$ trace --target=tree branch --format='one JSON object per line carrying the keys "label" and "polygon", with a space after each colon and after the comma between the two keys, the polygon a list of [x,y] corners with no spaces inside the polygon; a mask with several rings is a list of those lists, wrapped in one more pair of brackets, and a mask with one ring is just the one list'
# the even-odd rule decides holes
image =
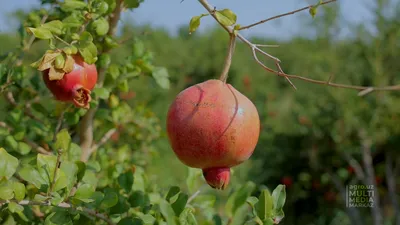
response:
{"label": "tree branch", "polygon": [[367,136],[366,132],[362,129],[359,133],[359,134],[361,141],[362,153],[364,166],[366,173],[365,184],[368,185],[373,185],[374,189],[373,188],[374,194],[374,205],[371,209],[371,212],[374,220],[374,224],[377,225],[382,225],[382,216],[380,208],[380,199],[379,194],[377,190],[378,186],[377,188],[375,177],[375,173],[373,165],[371,150],[371,142]]}
{"label": "tree branch", "polygon": [[[246,44],[252,51],[253,57],[260,66],[268,72],[284,77],[289,81],[289,78],[297,79],[311,83],[341,88],[351,89],[360,91],[359,95],[361,96],[374,91],[389,91],[400,90],[400,85],[387,86],[383,87],[358,86],[334,83],[331,82],[331,76],[327,81],[317,80],[296,75],[286,74],[280,67],[280,60],[277,58],[260,49],[258,45],[251,42],[243,36],[238,32],[237,33],[236,37]],[[232,27],[226,26],[220,23],[216,17],[214,11],[215,8],[208,3],[208,0],[198,0],[200,3],[221,26],[224,29],[229,33],[232,33],[233,29]],[[260,53],[265,56],[275,61],[275,63],[278,68],[278,70],[271,69],[259,60],[256,53]],[[301,9],[293,11],[289,13],[279,15],[275,17],[270,17],[269,22],[273,19],[279,18],[288,15],[307,9],[307,7]],[[323,3],[326,4],[337,0],[332,1],[334,0]]]}
{"label": "tree branch", "polygon": [[108,224],[111,225],[116,225],[105,214],[99,213],[94,210],[88,208],[82,207],[77,208],[70,204],[65,202],[63,202],[55,206],[53,204],[52,206],[50,202],[38,202],[26,200],[23,200],[19,202],[14,200],[11,200],[7,201],[0,201],[0,207],[5,204],[9,203],[10,202],[14,202],[18,204],[23,206],[26,205],[30,205],[47,206],[51,206],[61,208],[70,209],[88,214],[89,215],[95,217],[104,221]]}
{"label": "tree branch", "polygon": [[[89,109],[83,117],[80,124],[80,145],[82,150],[81,161],[87,162],[92,152],[91,148],[93,144],[93,124],[94,116],[98,108],[98,106]],[[123,9],[123,0],[117,0],[117,5],[113,13],[110,17],[109,21],[110,27],[108,34],[110,36],[116,35],[115,34],[120,16]],[[97,87],[102,87],[105,77],[106,72],[106,68],[99,69],[99,76],[97,84]],[[107,52],[111,49],[106,49],[103,53]]]}
{"label": "tree branch", "polygon": [[[289,12],[274,16],[264,20],[262,20],[258,22],[242,27],[238,30],[243,30],[248,29],[252,27],[256,26],[269,21],[280,18],[285,16],[292,15],[299,12],[312,8],[315,5],[311,5],[304,7],[300,9],[299,9]],[[334,2],[337,0],[330,0],[318,4],[318,5],[322,5]]]}
{"label": "tree branch", "polygon": [[365,182],[365,174],[361,166],[357,160],[349,154],[346,152],[341,152],[343,156],[346,160],[354,169],[356,175],[359,181],[360,180],[361,182]]}

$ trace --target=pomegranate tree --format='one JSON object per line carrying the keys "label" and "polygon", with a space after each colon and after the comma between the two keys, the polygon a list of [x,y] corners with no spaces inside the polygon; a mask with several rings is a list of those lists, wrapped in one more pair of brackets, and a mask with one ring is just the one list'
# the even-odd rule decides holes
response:
{"label": "pomegranate tree", "polygon": [[260,129],[260,122],[258,113],[256,107],[248,98],[238,91],[231,85],[219,80],[212,79],[192,86],[182,91],[173,102],[168,111],[167,124],[167,130],[168,136],[172,149],[180,160],[189,167],[198,168],[202,169],[204,178],[211,187],[218,189],[225,189],[229,183],[230,177],[230,168],[240,164],[248,159],[252,154],[258,141]]}

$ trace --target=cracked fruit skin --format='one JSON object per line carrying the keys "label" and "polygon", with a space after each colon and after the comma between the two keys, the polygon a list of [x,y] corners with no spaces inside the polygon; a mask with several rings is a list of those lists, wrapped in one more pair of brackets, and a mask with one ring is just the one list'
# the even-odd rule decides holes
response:
{"label": "cracked fruit skin", "polygon": [[67,102],[72,102],[75,106],[83,108],[89,108],[89,104],[91,100],[91,92],[95,86],[98,78],[97,70],[95,64],[88,64],[78,55],[74,55],[73,57],[75,61],[73,71],[64,75],[62,79],[58,80],[50,80],[48,74],[49,70],[43,71],[43,79],[47,87],[52,93],[58,101]]}
{"label": "cracked fruit skin", "polygon": [[167,132],[170,144],[177,157],[186,165],[190,167],[202,169],[204,178],[211,187],[218,189],[225,189],[229,183],[230,177],[230,168],[240,164],[248,159],[252,154],[257,144],[260,130],[260,122],[258,113],[254,104],[245,96],[238,91],[232,86],[221,81],[212,79],[189,87],[178,94],[169,109],[167,117]]}

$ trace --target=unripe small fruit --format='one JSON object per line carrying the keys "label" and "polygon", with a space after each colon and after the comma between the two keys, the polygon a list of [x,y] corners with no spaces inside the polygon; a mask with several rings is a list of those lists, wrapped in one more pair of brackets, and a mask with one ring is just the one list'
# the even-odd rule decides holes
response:
{"label": "unripe small fruit", "polygon": [[234,87],[219,80],[210,80],[194,85],[181,91],[169,108],[167,119],[167,131],[169,140],[172,148],[179,160],[190,167],[203,169],[203,175],[209,185],[214,188],[219,189],[225,189],[229,183],[230,177],[230,168],[240,164],[248,159],[252,154],[257,144],[260,130],[260,122],[257,110],[253,103],[245,96],[235,89]]}
{"label": "unripe small fruit", "polygon": [[85,108],[89,108],[89,104],[91,100],[91,91],[95,87],[97,80],[98,76],[96,67],[94,64],[90,65],[85,62],[80,55],[73,55],[74,63],[74,67],[72,71],[68,73],[64,74],[63,78],[59,80],[50,80],[49,75],[49,69],[43,71],[43,79],[48,89],[50,90],[57,100],[65,102],[70,102],[74,103],[78,107]]}

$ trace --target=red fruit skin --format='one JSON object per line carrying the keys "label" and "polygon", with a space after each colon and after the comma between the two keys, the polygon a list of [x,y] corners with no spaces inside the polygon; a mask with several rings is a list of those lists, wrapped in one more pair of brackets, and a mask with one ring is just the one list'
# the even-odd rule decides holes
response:
{"label": "red fruit skin", "polygon": [[247,160],[252,154],[258,141],[260,129],[260,122],[257,110],[253,103],[246,97],[229,84],[227,84],[219,80],[209,80],[192,86],[179,93],[169,109],[167,117],[167,131],[169,140],[172,148],[178,158],[189,167],[205,169],[216,168],[229,168],[237,165]]}
{"label": "red fruit skin", "polygon": [[85,62],[80,56],[74,55],[73,57],[75,61],[74,68],[72,72],[65,74],[61,80],[50,80],[48,74],[50,70],[45,70],[43,73],[43,78],[45,82],[47,88],[50,90],[57,100],[67,102],[71,102],[74,98],[78,89],[82,88],[86,89],[90,91],[95,87],[97,80],[98,76],[96,67],[94,64],[90,65]]}
{"label": "red fruit skin", "polygon": [[209,185],[214,188],[219,189],[225,189],[228,184],[229,184],[230,178],[230,168],[212,168],[208,169],[204,169],[203,171],[203,175]]}

